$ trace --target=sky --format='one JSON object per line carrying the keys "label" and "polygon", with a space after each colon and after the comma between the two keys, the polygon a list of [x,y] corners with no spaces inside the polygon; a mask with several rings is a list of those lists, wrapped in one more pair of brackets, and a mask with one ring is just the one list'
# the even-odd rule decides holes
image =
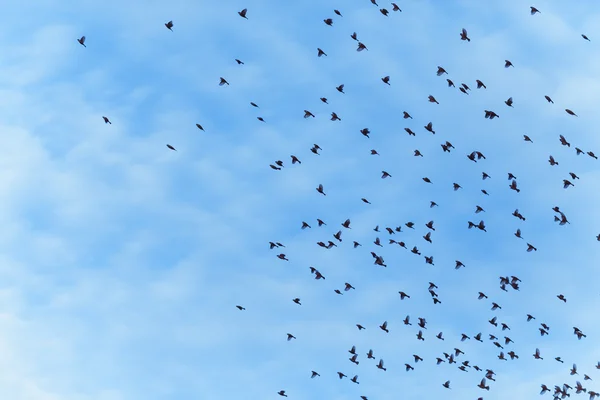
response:
{"label": "sky", "polygon": [[[595,158],[576,154],[575,147],[600,155],[599,123],[600,3],[541,0],[529,5],[519,0],[398,0],[402,12],[393,12],[390,3],[371,4],[370,0],[287,2],[270,0],[207,2],[184,1],[38,1],[35,7],[19,2],[6,3],[0,16],[0,171],[0,393],[11,400],[238,399],[277,399],[281,389],[293,400],[398,399],[532,399],[543,385],[581,384],[600,393],[599,266],[600,254],[600,166]],[[465,352],[457,359],[497,373],[489,392],[476,387],[485,373],[434,361],[456,347]],[[509,336],[520,359],[503,361],[487,335]],[[499,276],[520,277],[520,290],[500,291]],[[570,222],[560,227],[554,220],[553,207],[558,205]],[[428,319],[423,341],[416,340],[418,316]],[[421,257],[387,241],[391,238],[419,248]],[[466,95],[446,84],[446,78],[472,88]],[[494,316],[511,327],[505,332],[487,323]],[[427,282],[436,283],[440,304],[433,304]],[[481,331],[485,342],[460,341],[462,332],[472,337]],[[520,192],[509,190],[508,172],[515,174]],[[429,244],[422,238],[431,219],[435,227]],[[351,346],[357,346],[359,366],[348,361]],[[573,187],[562,189],[570,171],[578,175]],[[387,267],[374,265],[371,250],[384,258]],[[472,162],[465,156],[479,150],[487,158]],[[353,31],[369,50],[357,53]],[[315,242],[331,240],[339,246],[324,250]],[[550,326],[549,336],[539,337],[540,322]],[[484,219],[487,232],[467,227]],[[575,325],[588,336],[579,341],[572,333]],[[403,231],[390,236],[383,228],[399,226]],[[326,278],[316,281],[309,268],[318,269]],[[484,109],[496,112],[500,118],[484,119]],[[462,27],[467,29],[471,42],[459,40]],[[268,167],[279,159],[284,163],[280,171]],[[447,141],[455,147],[448,153],[439,146]],[[286,248],[269,249],[269,242],[281,242]],[[578,376],[568,375],[573,362],[578,365]],[[314,143],[321,147],[320,156],[310,152]],[[432,121],[435,136],[422,127]],[[388,371],[375,368],[381,357]],[[526,221],[510,215],[517,208]],[[342,243],[331,236],[342,229]],[[387,320],[389,334],[377,327]],[[425,264],[424,256],[433,256],[434,265]],[[538,347],[544,360],[532,358]],[[303,163],[291,165],[292,153]],[[322,183],[326,197],[314,190]],[[436,76],[438,65],[449,74]],[[412,296],[400,301],[399,290]],[[248,7],[247,20],[237,14]],[[340,226],[349,217],[351,230]],[[401,323],[410,314],[413,326]],[[356,290],[342,291],[348,281]],[[476,89],[476,78],[488,88]],[[413,353],[425,359],[415,365]],[[561,146],[561,133],[571,145]],[[476,300],[479,290],[489,299]],[[492,301],[503,307],[491,312]],[[85,34],[85,48],[76,41]],[[303,119],[305,109],[316,117]],[[538,251],[525,252],[530,242]],[[329,120],[334,111],[342,121]],[[521,228],[523,240],[512,235]],[[372,348],[376,360],[365,357]],[[348,379],[358,374],[358,386]],[[370,139],[359,132],[368,127]],[[458,259],[466,268],[453,268]],[[541,11],[531,16],[530,5]],[[328,55],[317,57],[317,47]]]}

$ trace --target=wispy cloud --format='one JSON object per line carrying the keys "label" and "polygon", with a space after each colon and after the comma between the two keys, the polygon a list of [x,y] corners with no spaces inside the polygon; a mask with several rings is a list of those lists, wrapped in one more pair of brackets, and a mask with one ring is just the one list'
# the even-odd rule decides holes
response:
{"label": "wispy cloud", "polygon": [[[600,39],[600,7],[590,2],[565,5],[552,0],[536,6],[542,12],[534,17],[520,1],[400,2],[401,14],[363,0],[334,15],[332,2],[309,7],[302,3],[202,4],[181,0],[168,5],[149,2],[60,5],[41,1],[33,10],[17,3],[4,7],[0,35],[0,129],[4,138],[1,152],[0,317],[0,389],[5,398],[30,400],[278,398],[277,391],[286,390],[290,399],[403,398],[442,396],[449,398],[532,398],[542,382],[551,387],[579,380],[593,390],[600,349],[595,345],[600,329],[596,319],[600,221],[597,161],[574,147],[600,155],[600,141],[594,133],[598,98],[596,41]],[[456,346],[466,353],[456,358],[498,373],[489,393],[475,387],[485,373],[434,362]],[[511,338],[519,360],[501,361],[489,335]],[[520,290],[499,291],[499,276],[519,276]],[[571,223],[560,227],[553,220],[552,206],[560,206]],[[418,316],[428,319],[424,342],[416,339]],[[447,85],[446,78],[471,87],[468,96]],[[485,220],[488,232],[467,228],[467,221]],[[504,332],[486,322],[494,316],[511,327]],[[508,171],[516,175],[521,193],[509,190]],[[570,171],[578,174],[574,188],[561,188]],[[433,244],[423,240],[429,220],[434,220]],[[431,280],[442,304],[434,305],[427,288]],[[357,346],[359,366],[348,361],[351,346]],[[480,150],[487,158],[474,163],[466,155]],[[383,257],[388,267],[374,265],[371,250]],[[353,31],[369,50],[357,53]],[[315,242],[332,240],[338,247],[323,250]],[[459,41],[460,29],[467,28],[472,42]],[[575,325],[588,336],[578,342],[572,331]],[[540,338],[541,322],[550,325],[550,335]],[[568,376],[572,362],[579,366],[580,377]],[[499,119],[483,119],[485,109],[499,113]],[[279,159],[285,164],[280,172],[268,167]],[[310,267],[318,269],[326,278],[316,281]],[[455,145],[449,154],[441,150],[446,140]],[[309,152],[314,143],[322,148],[320,156]],[[572,146],[560,146],[559,135],[564,135]],[[389,371],[374,368],[381,357]],[[236,14],[248,6],[248,21]],[[269,251],[268,241],[286,245]],[[476,89],[475,79],[485,82],[487,89]],[[537,346],[545,360],[531,357]],[[510,215],[517,207],[527,220]],[[389,334],[377,327],[388,320]],[[436,135],[423,128],[432,121]],[[174,20],[173,33],[162,24]],[[449,75],[434,75],[441,65]],[[433,256],[434,266],[425,263],[424,256]],[[345,281],[357,289],[343,292]],[[350,217],[352,230],[340,225]],[[408,250],[388,241],[404,241]],[[292,153],[303,162],[292,166]],[[87,37],[85,49],[75,39]],[[343,121],[329,121],[335,111]],[[512,234],[521,227],[523,241]],[[305,108],[316,117],[303,119]],[[528,242],[539,251],[526,253]],[[477,301],[479,290],[490,299]],[[492,300],[503,309],[490,311]],[[514,109],[503,103],[513,96]],[[549,154],[560,163],[551,168]],[[315,191],[323,183],[326,197]],[[358,374],[360,385],[347,381]],[[411,295],[400,301],[398,290]],[[481,331],[483,344],[472,339]],[[329,55],[317,58],[317,47]],[[371,348],[377,360],[365,358]],[[412,327],[401,321],[410,314]],[[403,229],[390,235],[386,227]],[[506,58],[516,67],[503,68]],[[302,220],[313,226],[301,231]],[[538,318],[526,323],[527,312]],[[218,86],[220,76],[231,84]],[[334,89],[344,83],[345,95]],[[341,229],[342,242],[332,236]],[[310,380],[312,369],[322,376]],[[390,87],[380,80],[390,75]],[[409,253],[417,245],[422,255]],[[451,379],[451,391],[441,385]],[[428,103],[430,94],[441,104]],[[413,353],[425,360],[415,364]],[[332,28],[322,21],[333,17]],[[405,110],[415,119],[401,118]],[[383,169],[393,177],[381,179]],[[466,266],[456,271],[455,260]],[[405,362],[416,368],[406,373]],[[290,261],[275,258],[283,252]]]}

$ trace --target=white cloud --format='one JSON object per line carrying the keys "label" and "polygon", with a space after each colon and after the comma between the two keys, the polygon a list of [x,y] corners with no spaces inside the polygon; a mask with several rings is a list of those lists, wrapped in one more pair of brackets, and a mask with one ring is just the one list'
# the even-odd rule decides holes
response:
{"label": "white cloud", "polygon": [[[369,2],[341,9],[344,18],[333,15],[333,3],[311,8],[262,1],[250,7],[247,22],[236,13],[247,5],[200,5],[181,0],[169,5],[80,2],[73,10],[42,1],[33,11],[14,4],[2,12],[9,17],[0,40],[6,56],[0,63],[0,130],[4,134],[0,180],[0,252],[0,353],[0,391],[14,400],[162,398],[274,398],[284,388],[292,399],[390,398],[436,396],[477,398],[482,374],[434,364],[434,358],[459,346],[473,365],[496,370],[498,376],[488,396],[526,398],[539,393],[539,384],[575,383],[567,368],[574,362],[596,382],[594,366],[600,355],[593,338],[598,337],[596,271],[600,225],[597,161],[586,155],[575,156],[574,146],[600,153],[596,129],[597,6],[546,2],[535,17],[517,0],[483,6],[479,2],[399,4],[404,11],[385,17]],[[510,336],[520,360],[501,362],[486,335]],[[498,276],[517,275],[523,280],[520,292],[498,290]],[[561,227],[552,221],[555,204],[565,211],[571,224]],[[445,77],[472,87],[468,96],[446,86]],[[426,342],[416,341],[418,316],[427,318]],[[389,371],[378,371],[365,355],[371,347]],[[388,242],[389,237],[421,249],[421,257]],[[488,325],[493,314],[512,328],[508,334]],[[485,219],[488,233],[467,229],[467,221]],[[434,281],[442,304],[433,306],[426,282]],[[359,53],[349,36],[354,30],[370,50]],[[359,375],[360,386],[337,378],[336,371]],[[428,220],[434,220],[433,245],[422,240]],[[461,332],[472,336],[482,331],[485,343],[459,341]],[[508,171],[517,175],[521,194],[509,191]],[[572,171],[581,177],[566,191],[561,183]],[[475,164],[465,156],[478,149],[488,158]],[[360,366],[348,362],[350,346],[357,345]],[[385,257],[387,268],[374,265],[370,250]],[[589,337],[578,342],[570,327],[579,326]],[[539,322],[551,325],[551,335],[540,338]],[[483,109],[496,110],[500,119],[484,120]],[[461,27],[469,29],[470,44],[458,40]],[[322,249],[315,242],[334,240],[338,248]],[[315,266],[327,279],[316,281],[308,267]],[[439,146],[448,139],[456,148],[448,155]],[[510,215],[517,207],[528,218],[524,223]],[[268,168],[276,159],[285,162],[282,172]],[[269,251],[268,241],[282,242],[287,247]],[[434,76],[438,64],[449,70],[449,76]],[[386,227],[402,226],[404,232],[389,236]],[[559,145],[559,133],[572,142],[570,149]],[[323,148],[320,157],[308,151],[315,142]],[[531,357],[536,346],[544,353],[543,362]],[[357,289],[335,294],[348,281]],[[347,217],[353,221],[351,231],[339,226]],[[411,299],[399,301],[398,290],[409,292]],[[476,90],[475,78],[484,81],[489,88]],[[415,365],[411,354],[420,354],[426,361]],[[548,155],[554,155],[560,166],[549,167]],[[302,119],[304,109],[311,110],[317,118]],[[316,58],[316,47],[322,47],[329,56]],[[439,106],[427,103],[429,93],[439,99]],[[422,129],[432,120],[436,136]],[[433,255],[435,266],[425,264],[423,255]],[[490,300],[476,301],[478,290],[486,293]],[[513,60],[515,69],[504,69],[504,59]],[[372,132],[370,140],[359,134],[367,126]],[[491,300],[500,303],[502,310],[490,311]],[[554,297],[561,292],[569,299],[565,305]],[[540,250],[526,254],[526,241]],[[377,328],[387,319],[389,335]],[[580,117],[569,117],[563,109],[572,108]],[[310,381],[310,370],[318,371],[322,377]],[[464,189],[452,192],[452,182],[459,182]],[[502,103],[514,96],[514,110]],[[391,172],[392,178],[381,180],[381,170]],[[86,49],[75,41],[86,34]],[[523,133],[532,137],[534,144],[522,142]],[[287,254],[289,262],[276,259],[278,252]],[[410,138],[403,128],[412,128],[418,135]],[[523,241],[511,235],[520,226]],[[221,75],[232,85],[217,86]],[[321,182],[328,196],[314,191]],[[331,235],[342,229],[341,244]],[[291,153],[303,161],[291,166]],[[332,28],[321,20],[336,17]],[[332,110],[343,120],[329,121]],[[379,79],[390,74],[389,88]],[[316,218],[322,218],[328,225],[318,228]],[[454,270],[458,258],[467,268]],[[413,327],[401,322],[409,313]],[[451,392],[440,385],[450,378]],[[172,19],[173,33],[162,25]],[[344,82],[346,95],[334,90]],[[303,219],[313,228],[299,230]],[[476,204],[487,212],[473,215]],[[371,244],[377,235],[385,247]],[[493,177],[482,182],[481,170]],[[538,320],[524,322],[528,312]],[[402,119],[404,109],[415,119]],[[403,371],[407,361],[416,371]],[[441,330],[446,341],[433,338]],[[298,340],[285,341],[288,331]],[[564,365],[551,359],[561,354]],[[415,221],[415,231],[403,225]],[[364,246],[352,249],[353,239]],[[441,207],[428,208],[432,199]]]}

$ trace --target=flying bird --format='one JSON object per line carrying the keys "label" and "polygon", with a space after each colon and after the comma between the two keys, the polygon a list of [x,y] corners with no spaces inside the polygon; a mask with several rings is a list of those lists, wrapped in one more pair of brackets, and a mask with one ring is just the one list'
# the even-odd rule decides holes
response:
{"label": "flying bird", "polygon": [[467,30],[463,28],[460,34],[460,39],[464,41],[466,40],[466,41],[470,42],[471,39],[468,37]]}

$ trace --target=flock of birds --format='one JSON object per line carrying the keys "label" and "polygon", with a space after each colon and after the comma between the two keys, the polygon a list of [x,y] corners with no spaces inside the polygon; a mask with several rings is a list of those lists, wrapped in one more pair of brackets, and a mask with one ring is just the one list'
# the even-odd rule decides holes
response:
{"label": "flock of birds", "polygon": [[[520,357],[532,357],[538,360],[544,360],[544,356],[537,347],[529,354],[517,354],[511,346],[515,342],[508,336],[511,327],[494,316],[488,321],[493,330],[491,334],[479,332],[471,336],[465,333],[456,339],[462,342],[472,340],[483,343],[488,342],[499,350],[497,358],[502,361],[516,360]],[[417,354],[403,366],[406,372],[414,370],[420,362],[455,364],[460,371],[475,371],[481,375],[473,385],[488,393],[495,380],[496,373],[491,369],[472,364],[460,348],[454,347],[433,360],[425,360]],[[586,394],[590,400],[600,396],[599,392],[585,387],[592,378],[583,371],[580,375],[576,363],[567,371],[575,382],[550,385],[540,384],[540,394],[550,393],[554,399],[565,399],[573,394]],[[378,224],[373,230],[376,234],[373,243],[376,247],[398,246],[424,258],[426,264],[435,265],[433,256],[422,254],[419,246],[394,238],[405,229],[415,229],[416,224],[410,221],[401,226],[387,226],[381,229]],[[342,245],[342,237],[353,230],[350,218],[340,223],[330,239],[323,239],[315,244],[322,248],[331,249]],[[355,345],[348,350],[348,362],[359,365],[363,358],[376,360],[375,367],[387,372],[383,358],[376,357],[372,349],[359,353]],[[444,341],[448,338],[441,332],[430,336],[426,334],[428,321],[422,317],[417,317],[415,339],[421,341],[429,339]],[[465,96],[472,90],[467,83],[455,84],[443,66],[437,66],[436,76],[446,78],[447,88],[457,88]],[[521,281],[518,276],[499,276],[499,286],[502,291],[519,290]],[[278,260],[289,261],[284,251],[286,246],[279,241],[268,242],[270,250],[276,250]],[[423,223],[427,230],[422,239],[430,243],[436,230],[434,220]],[[567,217],[559,207],[554,206],[554,221],[560,225],[570,224]],[[429,281],[428,291],[434,304],[442,303],[437,294],[438,285]],[[565,190],[574,185],[573,181],[580,179],[574,172],[570,172],[561,182]],[[489,302],[491,311],[503,309],[497,302],[491,301],[485,293],[479,292],[476,299]],[[486,232],[486,222],[473,220],[466,223],[467,228]],[[466,153],[467,158],[475,163],[487,158],[480,150]],[[356,43],[356,52],[368,51],[367,45],[360,41],[356,32],[349,35]],[[541,337],[551,334],[551,327],[541,321],[536,327]],[[509,189],[519,193],[518,181],[516,176],[508,172]],[[491,120],[501,117],[502,112],[497,110],[483,110],[483,117]],[[375,251],[371,251],[374,265],[387,267],[384,258]],[[465,28],[458,30],[457,40],[472,42],[468,32]],[[595,153],[573,146],[577,155],[584,155],[597,160]],[[343,288],[334,290],[337,295],[357,289],[350,283],[345,282]],[[456,149],[451,142],[445,140],[441,145],[442,152],[452,152]],[[280,171],[286,167],[282,160],[277,160],[269,165],[272,170]],[[326,279],[323,273],[311,266],[310,272],[317,281]],[[573,327],[573,335],[579,340],[588,337],[581,329]],[[422,129],[433,135],[437,134],[432,122],[426,122]],[[558,138],[560,145],[570,148],[572,144],[561,134]],[[315,143],[310,149],[312,155],[321,155],[322,148]],[[321,196],[327,196],[326,188],[321,183],[314,188]],[[528,252],[538,251],[534,245],[525,240],[524,250]],[[477,89],[487,89],[487,85],[478,78],[473,85]],[[290,164],[301,165],[303,161],[295,155],[290,155]],[[535,325],[536,317],[527,313],[522,320]],[[447,389],[453,388],[450,380],[441,380],[438,384]],[[377,327],[386,334],[390,332],[386,320]],[[316,57],[327,57],[326,50],[315,48]],[[302,221],[299,228],[303,230],[314,228],[309,222]],[[521,221],[527,220],[516,208],[512,215]],[[315,118],[315,114],[309,110],[303,110],[303,118]],[[411,315],[407,315],[402,322],[407,326],[413,326]],[[407,293],[399,290],[399,298],[403,301],[412,297]],[[503,101],[507,107],[514,107],[515,101],[510,97]],[[384,85],[391,85],[391,76],[385,76],[380,78]],[[241,18],[248,19],[248,8],[237,12]],[[548,156],[550,166],[560,165],[553,155]],[[391,12],[402,12],[397,3],[391,3]],[[336,112],[331,112],[330,121],[342,121]],[[327,18],[322,21],[329,26],[335,26],[334,18]],[[384,17],[389,17],[390,11],[383,7],[378,10]],[[435,104],[440,104],[433,95],[428,95],[427,102]],[[393,178],[389,172],[381,170],[381,179]],[[579,117],[572,109],[564,108],[565,113],[573,117]],[[364,128],[358,132],[369,139],[370,129]],[[355,384],[360,384],[358,373],[348,379]],[[171,32],[175,26],[172,20],[163,24]],[[229,82],[221,76],[216,84],[229,86]],[[473,213],[478,215],[486,210],[477,204]],[[403,120],[414,119],[407,110],[402,113]],[[316,227],[328,226],[327,222],[317,218]],[[312,370],[308,376],[313,379],[321,376],[319,372]],[[542,13],[535,7],[530,7],[531,16]],[[554,104],[554,100],[547,95],[541,95],[547,103]],[[354,240],[351,245],[355,250],[364,245]],[[459,260],[454,261],[457,270],[466,266]],[[513,63],[507,59],[504,64],[504,68],[514,68]],[[385,232],[389,237],[387,243],[377,235]],[[567,298],[558,292],[557,301],[567,302]],[[341,380],[348,377],[345,373],[338,371],[336,376]],[[516,229],[514,236],[523,240],[521,229]],[[293,333],[287,333],[287,341],[297,340]],[[76,40],[86,48],[86,36]],[[336,86],[337,92],[344,94],[345,85]],[[332,10],[338,19],[344,17],[339,10]],[[482,172],[482,181],[492,178],[486,172]],[[523,135],[523,141],[530,143],[534,141],[527,135]],[[453,183],[453,191],[461,190],[461,184]],[[434,184],[430,178],[422,177],[423,183]],[[405,131],[408,135],[417,136],[408,126]],[[301,298],[292,298],[295,304],[302,306]],[[288,397],[287,390],[279,390],[278,395]],[[424,157],[419,150],[414,150],[414,157]],[[371,148],[370,153],[373,157],[379,155],[377,150]],[[113,124],[108,117],[102,116],[105,124]],[[363,325],[355,324],[359,332],[367,328]],[[565,363],[560,357],[550,357],[559,363]],[[327,97],[319,97],[322,103],[329,104]],[[432,208],[439,206],[434,200],[428,205]],[[165,144],[169,150],[177,151],[173,145]],[[243,305],[236,305],[241,312],[247,310]],[[367,198],[361,198],[362,203],[372,204]],[[204,131],[203,125],[196,123],[197,129]],[[581,34],[583,40],[590,41],[586,34]],[[600,362],[591,367],[600,370]],[[234,59],[238,65],[243,66],[243,61]],[[250,102],[251,107],[260,108],[256,103]],[[379,7],[376,0],[369,0],[372,4]],[[368,400],[368,396],[360,395],[361,400]],[[486,190],[481,189],[483,195],[490,195]],[[259,116],[258,120],[265,123],[265,119]],[[600,233],[596,238],[600,242]]]}

